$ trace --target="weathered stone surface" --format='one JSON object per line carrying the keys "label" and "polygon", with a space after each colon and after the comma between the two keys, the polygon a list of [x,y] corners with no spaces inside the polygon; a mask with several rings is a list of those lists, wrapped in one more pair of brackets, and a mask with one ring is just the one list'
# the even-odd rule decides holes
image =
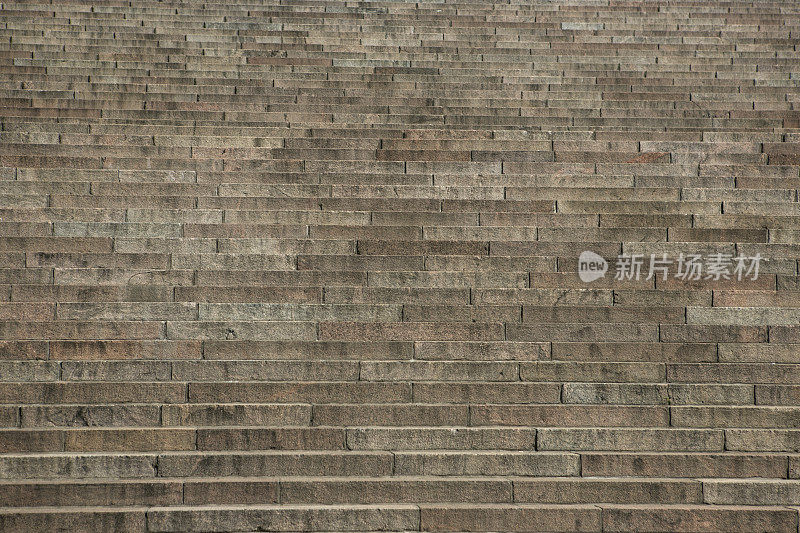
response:
{"label": "weathered stone surface", "polygon": [[797,64],[800,5],[792,0],[717,2],[706,0],[474,2],[335,1],[28,2],[0,2],[0,531],[797,531],[800,502],[800,91]]}
{"label": "weathered stone surface", "polygon": [[304,507],[280,506],[259,506],[244,508],[228,506],[194,509],[190,507],[157,507],[147,512],[148,529],[155,532],[186,531],[215,531],[238,530],[295,531],[299,530],[320,531],[331,529],[343,531],[394,530],[410,530],[419,528],[419,512],[415,506],[408,505],[378,506],[350,506],[342,507],[317,505]]}
{"label": "weathered stone surface", "polygon": [[599,508],[591,506],[582,507],[561,507],[557,506],[516,504],[512,506],[498,505],[453,505],[447,506],[425,505],[421,506],[421,527],[427,530],[448,531],[478,531],[498,528],[507,531],[600,531],[601,523],[601,513]]}

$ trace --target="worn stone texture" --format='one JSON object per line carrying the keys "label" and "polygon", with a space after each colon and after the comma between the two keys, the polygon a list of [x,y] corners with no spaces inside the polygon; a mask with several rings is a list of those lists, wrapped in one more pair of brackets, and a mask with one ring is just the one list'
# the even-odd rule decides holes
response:
{"label": "worn stone texture", "polygon": [[[0,531],[744,531],[799,531],[800,485],[800,6],[796,0],[527,0],[330,0],[137,0],[0,2]],[[587,282],[586,250],[608,262],[604,275]],[[759,271],[736,270],[737,260],[759,255]],[[630,256],[641,259],[640,276],[624,276]],[[703,271],[687,272],[687,260],[698,255]],[[668,274],[649,269],[667,254]]]}

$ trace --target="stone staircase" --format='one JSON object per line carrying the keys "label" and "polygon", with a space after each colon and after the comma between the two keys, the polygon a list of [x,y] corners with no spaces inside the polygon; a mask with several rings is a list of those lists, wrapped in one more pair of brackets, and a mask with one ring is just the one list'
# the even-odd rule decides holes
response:
{"label": "stone staircase", "polygon": [[[451,1],[193,0],[34,0],[0,4],[0,531],[788,531],[797,532],[800,491],[800,6],[796,1],[618,0]],[[763,257],[758,277],[646,275],[652,256]],[[588,250],[608,260],[606,276],[583,282],[579,255]],[[626,256],[643,258],[642,277],[624,276]]]}

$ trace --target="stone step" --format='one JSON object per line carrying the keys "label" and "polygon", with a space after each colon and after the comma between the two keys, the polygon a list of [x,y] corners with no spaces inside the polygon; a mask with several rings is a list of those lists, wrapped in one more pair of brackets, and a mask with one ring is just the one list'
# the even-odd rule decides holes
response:
{"label": "stone step", "polygon": [[[2,411],[6,427],[37,428],[94,428],[242,426],[326,426],[343,427],[369,425],[382,426],[449,426],[454,423],[471,426],[570,427],[596,426],[611,427],[643,427],[635,421],[647,418],[649,427],[722,428],[794,428],[799,415],[797,406],[755,406],[743,404],[720,404],[711,406],[675,405],[668,408],[657,405],[667,403],[670,390],[664,385],[654,385],[648,388],[640,384],[627,387],[585,384],[565,384],[562,390],[563,404],[549,404],[545,398],[536,405],[486,403],[477,406],[454,401],[444,404],[423,403],[418,400],[411,404],[302,404],[192,403],[184,405],[128,404],[124,406],[96,404],[86,405],[22,405],[18,414],[8,407]],[[726,391],[720,388],[698,387],[694,394]],[[506,390],[535,391],[537,386],[525,387],[519,385]],[[414,395],[423,397],[427,389],[420,385]],[[729,392],[746,392],[752,396],[752,388],[733,389]],[[604,395],[614,394],[617,403],[613,404]],[[8,438],[14,435],[14,430],[6,430],[2,433]],[[540,383],[539,389],[547,391],[546,385]],[[627,391],[632,398],[620,398]],[[558,387],[549,389],[558,392]]]}
{"label": "stone step", "polygon": [[[494,449],[487,450],[470,449],[452,450],[278,450],[173,451],[79,452],[31,452],[6,454],[3,461],[7,482],[17,482],[21,479],[89,479],[218,476],[292,476],[291,469],[298,464],[310,469],[321,469],[317,475],[336,475],[333,469],[339,469],[340,476],[367,475],[366,470],[351,472],[341,469],[355,463],[373,470],[369,475],[400,476],[575,476],[575,480],[599,477],[686,478],[706,478],[713,477],[745,479],[754,478],[797,479],[796,452],[712,451],[635,451],[550,450],[526,451]],[[113,469],[114,476],[101,475],[104,469]]]}
{"label": "stone step", "polygon": [[449,531],[479,530],[500,525],[507,531],[529,531],[533,522],[537,531],[602,531],[624,531],[635,524],[656,527],[665,521],[678,521],[677,525],[687,531],[712,521],[716,525],[709,531],[747,531],[765,524],[773,531],[793,531],[798,526],[797,510],[785,507],[671,505],[608,505],[486,504],[475,506],[450,504],[390,505],[262,505],[222,505],[166,507],[123,507],[113,510],[107,507],[78,507],[71,509],[45,507],[34,510],[12,507],[2,509],[3,523],[12,531],[26,531],[30,528],[46,528],[66,523],[74,530],[109,527],[119,531],[215,531],[267,529],[275,531],[326,531],[331,525],[340,531],[401,530],[415,529]]}
{"label": "stone step", "polygon": [[733,451],[797,452],[798,431],[791,429],[737,429],[735,425],[723,428],[702,428],[657,426],[652,423],[644,427],[565,427],[557,423],[552,426],[545,424],[539,427],[490,425],[471,427],[438,426],[412,427],[365,426],[304,428],[292,427],[233,428],[229,427],[187,428],[156,427],[140,428],[91,428],[60,430],[10,429],[3,430],[4,450],[11,452],[31,451],[56,452],[63,450],[71,452],[146,450],[160,451],[206,449],[267,449],[276,447],[289,450],[326,449],[387,450],[480,449],[536,449],[546,451],[668,451],[705,452],[722,451],[723,445]]}
{"label": "stone step", "polygon": [[[728,503],[764,486],[776,491],[797,491],[797,481],[787,480],[758,481],[717,479],[689,480],[642,478],[510,477],[450,477],[416,476],[366,477],[303,476],[298,477],[188,478],[163,478],[156,480],[129,480],[112,482],[100,480],[9,481],[0,483],[4,493],[1,507],[45,506],[168,505],[221,503],[236,504],[263,504],[267,503],[304,504],[327,502],[336,504],[353,503],[471,502],[478,503],[507,503],[516,502],[572,504],[585,502],[612,503],[702,503],[704,488],[714,491],[715,504]],[[797,504],[796,497],[783,500],[783,504]]]}

